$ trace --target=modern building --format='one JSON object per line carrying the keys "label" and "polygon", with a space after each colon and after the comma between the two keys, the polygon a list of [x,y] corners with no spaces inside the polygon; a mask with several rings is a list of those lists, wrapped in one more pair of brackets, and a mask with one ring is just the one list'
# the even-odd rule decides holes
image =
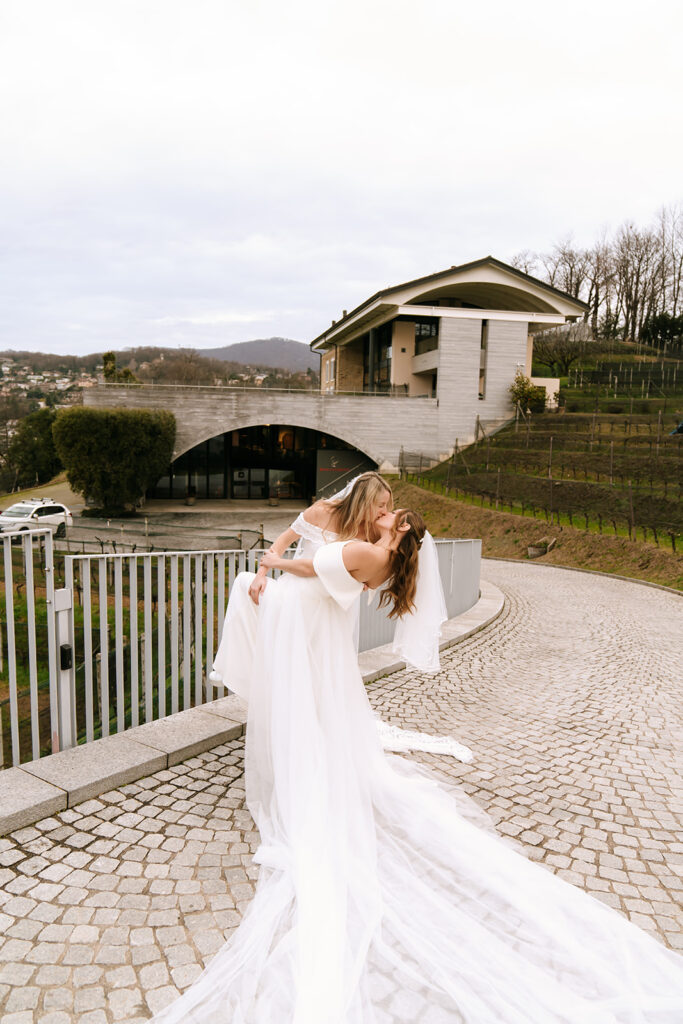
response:
{"label": "modern building", "polygon": [[353,474],[372,467],[390,471],[399,465],[401,449],[439,459],[506,420],[513,414],[508,388],[519,368],[530,375],[535,332],[577,320],[587,311],[586,304],[491,257],[381,290],[337,320],[310,344],[322,356],[320,393],[237,388],[103,384],[84,393],[84,402],[93,407],[172,408],[178,425],[173,465],[154,491],[155,496],[181,498],[193,487],[198,498],[264,499],[275,493],[306,498],[331,492]]}
{"label": "modern building", "polygon": [[535,332],[576,320],[586,314],[586,304],[490,256],[379,291],[349,313],[345,309],[340,318],[312,342],[312,349],[321,353],[321,390],[325,393],[355,392],[430,397],[457,405],[459,417],[469,415],[469,422],[495,420],[510,413],[508,388],[518,368],[530,377]]}

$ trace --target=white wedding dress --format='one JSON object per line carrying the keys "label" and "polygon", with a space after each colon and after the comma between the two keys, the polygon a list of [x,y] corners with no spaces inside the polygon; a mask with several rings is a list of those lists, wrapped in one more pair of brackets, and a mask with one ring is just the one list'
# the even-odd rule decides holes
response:
{"label": "white wedding dress", "polygon": [[[255,577],[254,573],[244,572],[238,575],[233,584],[221,639],[210,677],[213,682],[225,685],[248,702],[253,653],[259,623],[259,608],[248,595],[248,589]],[[395,752],[421,751],[448,755],[468,764],[472,760],[473,752],[450,735],[432,735],[414,730],[407,730],[386,722],[376,715],[375,725],[384,749]],[[316,552],[326,544],[336,541],[337,535],[308,522],[302,512],[290,526],[300,537],[295,557],[313,558]],[[355,601],[353,607],[354,632],[358,624],[359,601]]]}
{"label": "white wedding dress", "polygon": [[246,797],[262,841],[255,858],[261,866],[255,896],[240,926],[189,991],[154,1019],[159,1024],[457,1024],[679,1024],[683,1019],[683,961],[618,914],[524,858],[501,839],[472,822],[469,802],[416,765],[382,750],[357,663],[351,609],[361,586],[344,570],[341,543],[331,543],[315,553],[316,578],[302,579],[286,573],[263,594],[251,672],[246,747]]}

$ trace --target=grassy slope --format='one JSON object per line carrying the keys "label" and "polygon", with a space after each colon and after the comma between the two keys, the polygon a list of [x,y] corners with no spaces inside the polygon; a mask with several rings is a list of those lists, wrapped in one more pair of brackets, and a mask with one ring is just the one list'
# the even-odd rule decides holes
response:
{"label": "grassy slope", "polygon": [[558,538],[555,547],[539,561],[618,574],[661,584],[683,590],[683,556],[652,544],[620,537],[587,533],[579,528],[551,526],[542,521],[478,507],[396,480],[393,485],[395,506],[416,508],[424,515],[430,530],[435,537],[482,537],[484,557],[526,558],[527,545],[543,538]]}

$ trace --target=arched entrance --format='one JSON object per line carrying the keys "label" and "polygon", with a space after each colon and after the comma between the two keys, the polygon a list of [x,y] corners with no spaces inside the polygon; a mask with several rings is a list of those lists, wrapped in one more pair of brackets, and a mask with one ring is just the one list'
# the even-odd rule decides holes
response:
{"label": "arched entrance", "polygon": [[377,467],[376,463],[362,452],[336,437],[314,429],[284,424],[269,424],[228,431],[202,442],[179,456],[149,494],[150,498],[184,498],[190,492],[200,499],[250,499],[263,501],[271,497],[298,498],[307,500],[335,492],[351,476]]}

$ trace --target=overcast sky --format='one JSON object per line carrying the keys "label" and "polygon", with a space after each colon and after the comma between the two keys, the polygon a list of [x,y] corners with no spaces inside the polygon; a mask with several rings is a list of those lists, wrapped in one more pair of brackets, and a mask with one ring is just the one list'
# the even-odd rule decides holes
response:
{"label": "overcast sky", "polygon": [[521,249],[544,250],[568,234],[583,246],[627,219],[646,225],[660,207],[683,200],[680,48],[683,8],[679,1],[577,0],[569,6],[530,0],[466,3],[450,0],[0,0],[0,347],[78,354],[139,345],[210,347],[277,334],[306,342],[377,289],[489,254],[506,261]]}

